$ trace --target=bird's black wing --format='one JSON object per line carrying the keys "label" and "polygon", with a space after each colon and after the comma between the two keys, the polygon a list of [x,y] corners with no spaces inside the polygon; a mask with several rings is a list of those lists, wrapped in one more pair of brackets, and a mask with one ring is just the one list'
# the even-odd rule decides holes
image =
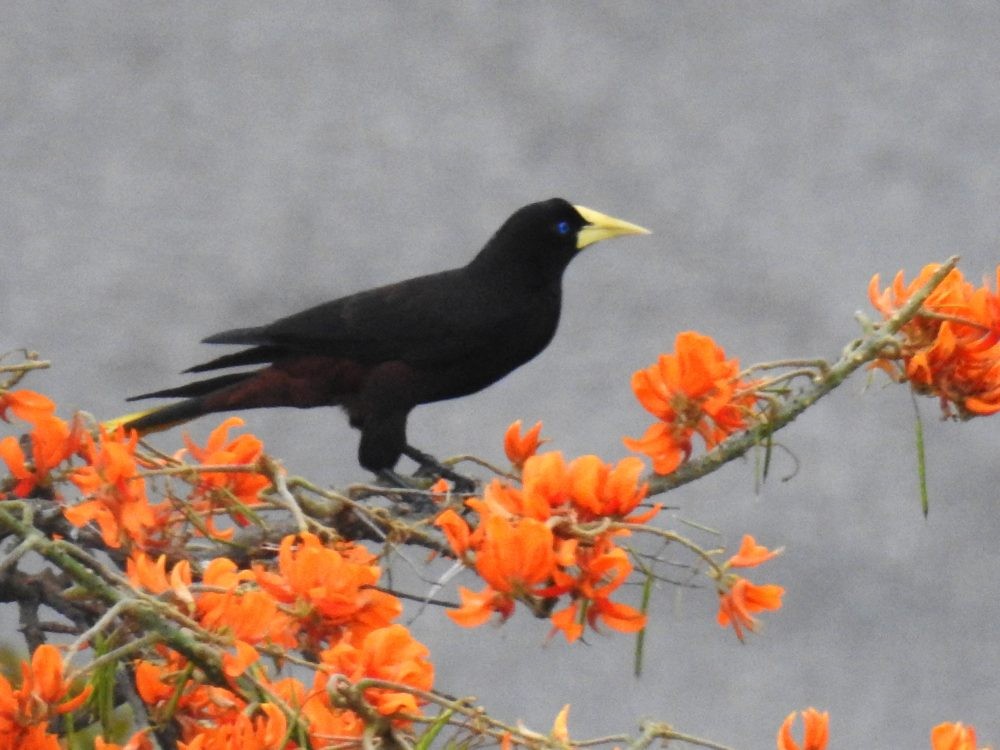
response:
{"label": "bird's black wing", "polygon": [[206,338],[205,343],[246,345],[254,348],[221,357],[191,370],[197,371],[272,361],[279,356],[297,353],[308,353],[347,358],[366,364],[398,359],[416,365],[440,365],[475,356],[507,334],[515,334],[522,323],[515,319],[530,313],[505,294],[502,300],[495,286],[470,278],[465,269],[456,269],[368,290],[313,307],[265,326],[224,331]]}

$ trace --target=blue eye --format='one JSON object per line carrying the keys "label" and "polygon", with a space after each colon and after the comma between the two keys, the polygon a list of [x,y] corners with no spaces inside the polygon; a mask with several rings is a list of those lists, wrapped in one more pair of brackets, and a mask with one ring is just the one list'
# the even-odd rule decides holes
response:
{"label": "blue eye", "polygon": [[561,221],[556,225],[556,229],[559,235],[566,235],[570,233],[571,229],[570,223],[567,221]]}

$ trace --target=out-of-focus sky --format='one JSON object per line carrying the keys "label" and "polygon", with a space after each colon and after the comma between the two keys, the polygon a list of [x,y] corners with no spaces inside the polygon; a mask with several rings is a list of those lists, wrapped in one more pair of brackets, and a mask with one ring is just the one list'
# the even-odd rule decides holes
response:
{"label": "out-of-focus sky", "polygon": [[[358,289],[464,263],[515,208],[556,194],[654,229],[654,236],[599,244],[576,260],[566,275],[563,327],[540,358],[478,396],[417,409],[410,420],[412,442],[441,456],[469,451],[500,462],[502,430],[514,419],[543,420],[556,449],[623,457],[622,434],[640,434],[648,419],[628,390],[630,373],[670,347],[677,331],[692,328],[711,334],[744,363],[804,355],[833,358],[856,333],[855,310],[867,310],[867,280],[960,254],[968,277],[994,276],[1000,255],[1000,6],[990,3],[814,2],[288,3],[10,2],[0,14],[0,248],[0,350],[33,347],[55,364],[28,381],[70,409],[117,415],[125,395],[183,382],[177,371],[220,353],[197,342],[214,331],[268,320]],[[583,645],[546,644],[547,626],[522,614],[502,628],[462,631],[433,611],[412,625],[432,649],[441,690],[475,694],[498,715],[545,729],[565,702],[573,703],[569,729],[580,736],[632,730],[647,715],[739,748],[767,748],[786,713],[810,704],[831,711],[834,747],[925,748],[931,725],[949,718],[977,725],[982,741],[1000,745],[1000,687],[997,422],[940,423],[934,402],[923,400],[932,501],[928,520],[918,512],[911,398],[862,374],[779,435],[797,462],[778,452],[772,479],[755,493],[752,460],[669,495],[671,524],[687,518],[714,527],[734,546],[745,531],[786,553],[757,576],[786,586],[785,607],[743,645],[715,625],[713,594],[664,586],[656,591],[643,678],[630,676],[631,639],[615,633]],[[339,486],[365,477],[355,464],[356,436],[336,411],[247,413],[248,425],[291,470]]]}

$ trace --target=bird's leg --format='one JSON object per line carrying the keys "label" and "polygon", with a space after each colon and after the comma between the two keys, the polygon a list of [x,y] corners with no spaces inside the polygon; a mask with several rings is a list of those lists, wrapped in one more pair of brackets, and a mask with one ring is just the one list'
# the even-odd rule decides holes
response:
{"label": "bird's leg", "polygon": [[420,465],[416,475],[427,474],[444,478],[454,482],[456,494],[473,494],[476,490],[476,481],[455,471],[450,467],[443,464],[431,455],[423,452],[406,443],[402,453]]}

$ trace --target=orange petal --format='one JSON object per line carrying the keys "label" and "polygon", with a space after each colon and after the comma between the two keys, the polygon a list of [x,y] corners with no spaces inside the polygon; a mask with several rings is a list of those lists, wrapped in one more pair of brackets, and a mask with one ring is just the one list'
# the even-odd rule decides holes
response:
{"label": "orange petal", "polygon": [[475,627],[486,622],[496,610],[495,605],[496,593],[488,587],[478,594],[464,587],[459,587],[459,595],[463,605],[456,609],[447,610],[447,615],[457,624],[463,627]]}
{"label": "orange petal", "polygon": [[14,477],[20,479],[28,478],[32,476],[27,468],[24,455],[17,438],[13,436],[6,436],[0,442],[0,456],[7,465],[9,470]]}
{"label": "orange petal", "polygon": [[517,420],[509,426],[505,434],[504,443],[505,452],[511,463],[518,467],[522,466],[527,459],[535,454],[538,448],[544,441],[540,439],[540,432],[542,428],[542,422],[537,422],[527,433],[521,434],[521,420]]}
{"label": "orange petal", "polygon": [[796,716],[796,712],[792,711],[785,719],[779,728],[777,739],[777,750],[801,750],[791,734],[791,728]]}
{"label": "orange petal", "polygon": [[470,529],[468,523],[457,513],[451,509],[447,509],[437,516],[433,524],[440,528],[445,535],[451,548],[459,557],[463,556],[469,547]]}
{"label": "orange petal", "polygon": [[47,397],[37,392],[25,389],[0,393],[0,419],[7,421],[5,413],[8,409],[21,419],[30,423],[35,423],[41,417],[54,415],[56,408],[55,403]]}
{"label": "orange petal", "polygon": [[555,565],[554,540],[552,530],[544,523],[532,518],[524,518],[516,522],[497,516],[492,516],[485,521],[486,532],[476,558],[476,569],[486,582],[495,590],[504,593],[515,593],[542,582],[550,577]]}
{"label": "orange petal", "polygon": [[791,728],[796,716],[796,711],[789,714],[780,727],[777,737],[777,750],[825,750],[828,742],[828,731],[829,717],[827,712],[822,713],[811,707],[802,712],[804,728],[804,739],[801,747],[792,737]]}
{"label": "orange petal", "polygon": [[647,618],[642,612],[628,605],[618,602],[613,602],[607,599],[596,600],[592,609],[591,615],[597,614],[606,626],[620,632],[638,632],[646,626]]}
{"label": "orange petal", "polygon": [[550,618],[553,624],[553,635],[557,630],[563,633],[567,641],[571,643],[576,641],[582,634],[584,629],[582,624],[577,620],[579,607],[578,602],[571,602],[568,606],[553,613]]}
{"label": "orange petal", "polygon": [[248,667],[259,660],[260,656],[256,649],[248,643],[238,639],[234,644],[236,653],[232,654],[228,652],[224,652],[222,656],[222,661],[223,669],[226,675],[232,678],[237,677],[245,672]]}
{"label": "orange petal", "polygon": [[966,726],[959,722],[947,722],[935,726],[931,731],[931,744],[932,750],[976,750],[976,733],[974,727]]}
{"label": "orange petal", "polygon": [[775,557],[781,553],[782,549],[770,550],[762,545],[758,545],[753,536],[746,534],[743,537],[739,552],[728,560],[726,564],[730,567],[754,567]]}
{"label": "orange petal", "polygon": [[36,649],[31,659],[31,670],[33,675],[34,691],[42,700],[48,703],[57,703],[67,691],[63,683],[62,674],[63,667],[60,653],[56,647],[49,644],[43,644]]}

